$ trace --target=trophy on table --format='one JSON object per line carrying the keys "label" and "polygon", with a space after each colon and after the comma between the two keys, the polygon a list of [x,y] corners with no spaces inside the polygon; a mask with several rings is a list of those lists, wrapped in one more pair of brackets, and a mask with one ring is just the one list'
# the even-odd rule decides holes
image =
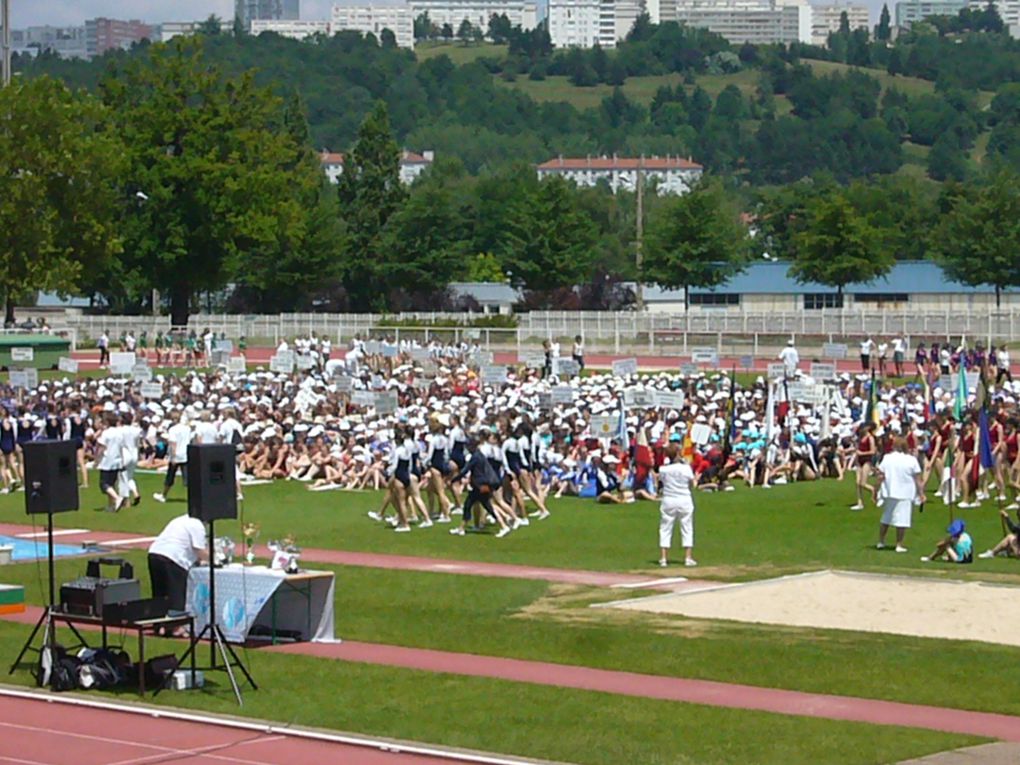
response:
{"label": "trophy on table", "polygon": [[255,558],[254,545],[260,534],[260,524],[256,523],[247,523],[243,526],[244,544],[245,551],[244,556],[246,565],[253,565]]}

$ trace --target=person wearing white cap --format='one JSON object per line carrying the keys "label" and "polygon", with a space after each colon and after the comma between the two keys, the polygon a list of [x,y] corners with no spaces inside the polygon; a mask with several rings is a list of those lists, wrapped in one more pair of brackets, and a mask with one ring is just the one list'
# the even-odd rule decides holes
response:
{"label": "person wearing white cap", "polygon": [[795,346],[794,340],[792,338],[787,341],[787,345],[780,351],[778,358],[783,363],[785,376],[789,378],[795,377],[799,362],[799,354]]}
{"label": "person wearing white cap", "polygon": [[662,487],[660,507],[659,541],[660,553],[659,566],[665,568],[668,564],[668,554],[671,547],[674,526],[679,522],[681,543],[685,551],[684,565],[688,567],[697,566],[697,561],[693,559],[694,536],[693,518],[695,509],[693,501],[692,488],[696,480],[691,466],[681,458],[681,445],[672,441],[666,448],[665,453],[668,463],[659,468],[658,474]]}

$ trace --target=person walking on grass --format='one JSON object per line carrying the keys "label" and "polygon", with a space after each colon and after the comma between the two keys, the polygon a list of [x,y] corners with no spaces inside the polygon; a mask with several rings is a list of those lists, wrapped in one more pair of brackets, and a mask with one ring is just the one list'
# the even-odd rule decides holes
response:
{"label": "person walking on grass", "polygon": [[670,464],[663,465],[658,472],[662,487],[660,507],[659,541],[660,551],[659,567],[668,566],[668,554],[671,546],[674,526],[679,522],[681,542],[685,552],[684,566],[695,567],[698,563],[693,557],[694,535],[693,517],[695,508],[693,503],[692,488],[696,480],[692,468],[681,456],[681,446],[674,442],[668,445],[664,453]]}
{"label": "person walking on grass", "polygon": [[850,509],[854,511],[864,510],[864,493],[868,493],[874,498],[875,492],[868,480],[872,472],[872,463],[877,451],[877,444],[874,434],[874,425],[870,423],[860,425],[858,443],[856,451],[856,493],[857,501]]}
{"label": "person walking on grass", "polygon": [[118,475],[123,465],[123,457],[122,452],[123,446],[121,433],[116,415],[111,412],[104,414],[103,423],[104,427],[96,439],[97,448],[96,461],[100,476],[100,489],[107,498],[106,511],[111,512],[117,512],[122,508],[124,500],[117,490]]}
{"label": "person walking on grass", "polygon": [[509,534],[512,528],[508,521],[515,527],[520,523],[517,519],[492,503],[492,498],[502,485],[501,480],[485,455],[476,442],[471,445],[472,457],[454,480],[459,481],[469,477],[469,493],[464,503],[461,522],[457,527],[450,529],[450,535],[465,536],[467,523],[471,521],[472,510],[477,505],[481,505],[485,513],[494,518],[501,527],[495,538],[502,538]]}
{"label": "person walking on grass", "polygon": [[154,494],[153,499],[161,503],[165,503],[170,490],[174,484],[176,475],[179,470],[186,485],[187,481],[187,449],[192,439],[191,428],[186,424],[181,422],[179,413],[175,411],[170,414],[170,419],[174,423],[167,432],[168,452],[169,462],[165,479],[163,492]]}
{"label": "person walking on grass", "polygon": [[912,511],[915,503],[919,504],[925,501],[922,469],[916,457],[908,453],[908,443],[904,437],[895,437],[893,444],[893,451],[883,457],[875,473],[882,482],[879,491],[883,512],[880,525],[877,549],[884,549],[886,536],[890,527],[896,528],[896,553],[908,552],[903,544],[906,530],[911,527]]}

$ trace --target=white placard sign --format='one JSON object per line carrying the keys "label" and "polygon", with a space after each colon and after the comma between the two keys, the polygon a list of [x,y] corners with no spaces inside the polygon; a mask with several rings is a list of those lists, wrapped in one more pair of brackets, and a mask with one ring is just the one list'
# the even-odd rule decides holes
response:
{"label": "white placard sign", "polygon": [[305,371],[315,368],[315,360],[309,355],[299,355],[296,360],[298,370]]}
{"label": "white placard sign", "polygon": [[848,348],[847,344],[839,343],[824,343],[822,350],[822,354],[824,358],[835,359],[846,359],[848,354]]}
{"label": "white placard sign", "polygon": [[718,366],[718,354],[715,348],[693,348],[691,354],[691,359],[692,363],[700,365]]}
{"label": "white placard sign", "polygon": [[242,355],[243,356],[233,356],[228,359],[227,368],[228,373],[235,374],[242,374],[246,372],[246,357]]}
{"label": "white placard sign", "polygon": [[[941,376],[939,386],[948,391],[956,392],[959,387],[959,373],[949,375],[945,375]],[[971,372],[965,372],[966,385],[969,392],[972,389],[976,391],[978,383],[980,379],[980,373],[976,371]],[[948,379],[948,387],[945,386]]]}
{"label": "white placard sign", "polygon": [[291,374],[294,369],[294,364],[293,357],[286,357],[282,358],[278,355],[275,355],[270,358],[270,371],[276,373]]}
{"label": "white placard sign", "polygon": [[294,350],[288,349],[284,350],[278,350],[274,355],[274,357],[279,359],[284,362],[293,365],[296,363],[296,354]]}
{"label": "white placard sign", "polygon": [[661,408],[679,410],[683,408],[685,399],[683,391],[666,391],[660,390],[655,392],[655,405]]}
{"label": "white placard sign", "polygon": [[19,369],[10,369],[9,374],[9,384],[14,388],[28,389],[27,370]]}
{"label": "white placard sign", "polygon": [[625,377],[637,374],[638,370],[637,360],[634,358],[616,360],[612,362],[612,375],[619,377]]}
{"label": "white placard sign", "polygon": [[398,397],[396,391],[388,391],[386,392],[378,392],[374,394],[374,407],[378,415],[386,415],[394,413],[398,406]]}
{"label": "white placard sign", "polygon": [[704,423],[696,423],[691,428],[691,439],[693,443],[699,446],[704,446],[710,441],[712,430],[708,424]]}
{"label": "white placard sign", "polygon": [[837,378],[836,363],[819,363],[815,362],[810,364],[810,376],[816,380],[833,380]]}
{"label": "white placard sign", "polygon": [[227,353],[228,354],[233,352],[233,341],[228,339],[221,339],[214,341],[213,346],[214,351]]}
{"label": "white placard sign", "polygon": [[381,355],[385,358],[395,358],[398,354],[398,349],[395,345],[389,344],[381,344]]}
{"label": "white placard sign", "polygon": [[483,383],[492,384],[504,384],[507,380],[507,372],[505,367],[501,365],[485,365],[481,367],[481,377]]}
{"label": "white placard sign", "polygon": [[552,403],[557,404],[569,404],[573,402],[574,398],[574,389],[568,385],[560,385],[552,388],[550,392]]}
{"label": "white placard sign", "polygon": [[412,348],[409,353],[412,360],[421,363],[428,361],[429,357],[428,350],[423,348]]}
{"label": "white placard sign", "polygon": [[136,363],[136,354],[132,352],[116,352],[110,354],[110,368],[111,374],[118,375],[130,375]]}
{"label": "white placard sign", "polygon": [[334,383],[338,392],[349,393],[353,388],[354,383],[353,378],[346,376],[339,376],[334,378]]}
{"label": "white placard sign", "polygon": [[480,366],[493,365],[494,361],[494,354],[490,351],[480,351],[476,353],[474,358],[476,363]]}
{"label": "white placard sign", "polygon": [[694,375],[698,373],[699,369],[697,365],[689,362],[686,362],[680,365],[680,370],[681,374],[686,375]]}
{"label": "white placard sign", "polygon": [[433,381],[433,379],[425,377],[414,377],[411,382],[412,387],[418,390],[430,388]]}
{"label": "white placard sign", "polygon": [[742,355],[739,360],[740,365],[741,369],[748,370],[753,369],[754,363],[754,357],[750,355]]}
{"label": "white placard sign", "polygon": [[66,357],[60,357],[58,360],[58,369],[60,371],[72,374],[78,374],[79,362],[74,359]]}
{"label": "white placard sign", "polygon": [[798,382],[790,382],[787,386],[787,394],[790,400],[818,406],[824,402],[825,394],[824,387],[820,385]]}
{"label": "white placard sign", "polygon": [[591,419],[591,432],[594,437],[605,438],[612,437],[616,431],[619,418],[619,414],[610,414],[608,415],[593,415]]}
{"label": "white placard sign", "polygon": [[539,392],[537,395],[539,409],[545,411],[551,409],[553,405],[552,394],[548,392]]}
{"label": "white placard sign", "polygon": [[641,389],[629,388],[624,390],[624,402],[628,407],[651,408],[656,406],[654,391]]}
{"label": "white placard sign", "polygon": [[580,364],[573,359],[560,358],[555,360],[553,366],[553,372],[556,376],[563,377],[573,377],[580,374]]}
{"label": "white placard sign", "polygon": [[540,351],[538,352],[530,351],[518,354],[518,363],[530,369],[537,369],[542,368],[545,364],[545,354]]}
{"label": "white placard sign", "polygon": [[786,366],[782,363],[769,363],[767,369],[767,375],[769,380],[772,380],[785,377],[786,371]]}
{"label": "white placard sign", "polygon": [[31,347],[12,347],[10,351],[12,362],[30,362],[34,361],[34,349]]}
{"label": "white placard sign", "polygon": [[142,362],[137,364],[132,367],[131,374],[132,380],[136,382],[148,382],[152,380],[153,376],[152,370],[146,363]]}
{"label": "white placard sign", "polygon": [[158,399],[163,397],[163,385],[157,382],[144,382],[140,387],[141,396],[146,399]]}
{"label": "white placard sign", "polygon": [[354,391],[351,397],[351,403],[356,406],[370,406],[375,404],[375,394],[371,391],[358,389]]}
{"label": "white placard sign", "polygon": [[378,355],[380,352],[380,342],[375,340],[368,340],[364,345],[365,353],[369,355]]}

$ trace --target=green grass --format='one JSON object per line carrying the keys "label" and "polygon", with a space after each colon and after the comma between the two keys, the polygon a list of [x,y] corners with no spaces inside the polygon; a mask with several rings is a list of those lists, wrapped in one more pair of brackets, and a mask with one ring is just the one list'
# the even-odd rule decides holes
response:
{"label": "green grass", "polygon": [[[261,688],[257,692],[245,689],[243,715],[260,719],[576,763],[596,765],[617,765],[621,763],[727,765],[736,762],[776,765],[802,763],[844,765],[875,765],[982,742],[976,738],[903,728],[882,728],[879,736],[873,726],[642,699],[550,687],[249,651],[248,664]],[[209,678],[215,685],[199,692],[165,693],[148,703],[231,715],[239,712],[222,675]],[[27,632],[24,627],[0,623],[0,655],[13,656]],[[24,685],[31,679],[25,671],[10,679]],[[119,692],[121,701],[134,702],[131,692]]]}
{"label": "green grass", "polygon": [[471,44],[466,45],[459,42],[446,43],[442,42],[427,42],[415,44],[415,54],[419,61],[424,61],[444,54],[457,66],[471,63],[480,58],[489,57],[500,59],[505,57],[508,49],[506,45],[497,45],[489,43]]}

